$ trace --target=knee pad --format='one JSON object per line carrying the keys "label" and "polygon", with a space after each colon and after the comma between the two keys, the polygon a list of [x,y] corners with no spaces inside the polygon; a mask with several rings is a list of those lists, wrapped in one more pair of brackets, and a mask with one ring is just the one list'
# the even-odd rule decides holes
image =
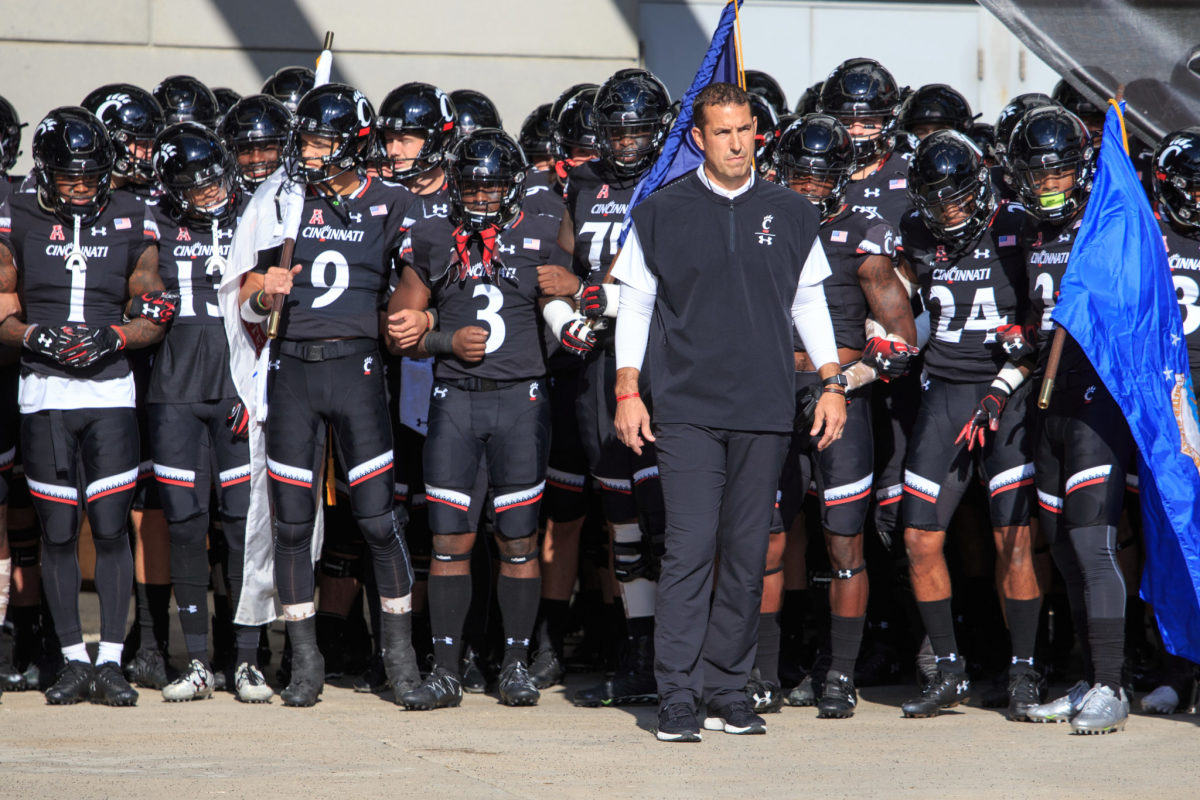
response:
{"label": "knee pad", "polygon": [[535,486],[502,492],[497,490],[493,499],[494,516],[496,529],[500,536],[509,540],[523,539],[534,534],[538,527],[539,505],[545,489],[545,480]]}
{"label": "knee pad", "polygon": [[433,561],[448,563],[454,562],[469,561],[472,556],[471,552],[459,553],[443,553],[434,551],[431,556]]}
{"label": "knee pad", "polygon": [[203,515],[169,525],[170,543],[170,574],[173,583],[192,586],[207,586],[209,581],[209,561],[205,545],[205,538],[208,532],[208,517]]}
{"label": "knee pad", "polygon": [[866,568],[865,562],[851,569],[836,569],[832,570],[832,575],[835,580],[848,580],[852,578],[856,575],[863,572]]}
{"label": "knee pad", "polygon": [[169,524],[188,519],[208,511],[208,496],[202,496],[196,485],[197,475],[195,471],[166,465],[154,464],[154,476],[158,489],[159,499]]}
{"label": "knee pad", "polygon": [[658,580],[658,560],[652,556],[651,549],[642,529],[637,523],[613,524],[613,559],[614,571],[618,581],[626,583],[639,579]]}
{"label": "knee pad", "polygon": [[498,559],[503,563],[512,564],[524,564],[536,561],[539,557],[536,536],[531,535],[524,537],[505,539],[499,545]]}
{"label": "knee pad", "polygon": [[277,519],[274,526],[275,530],[275,551],[292,554],[301,553],[306,553],[310,550],[313,531],[313,520],[296,523],[284,522]]}
{"label": "knee pad", "polygon": [[1069,529],[1102,526],[1117,526],[1120,517],[1124,492],[1123,473],[1109,463],[1077,472],[1067,478],[1065,493],[1062,504],[1062,524]]}

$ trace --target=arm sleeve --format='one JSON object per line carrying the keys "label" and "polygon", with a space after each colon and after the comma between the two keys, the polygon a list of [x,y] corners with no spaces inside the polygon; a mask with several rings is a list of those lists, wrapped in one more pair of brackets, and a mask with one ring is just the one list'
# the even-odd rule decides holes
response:
{"label": "arm sleeve", "polygon": [[631,367],[640,370],[643,365],[649,334],[650,323],[655,300],[655,294],[642,291],[626,284],[621,290],[617,316],[615,340],[616,368]]}
{"label": "arm sleeve", "polygon": [[836,341],[822,283],[831,272],[821,244],[818,238],[814,243],[801,273],[791,310],[792,320],[812,363],[819,368],[827,363],[839,363]]}

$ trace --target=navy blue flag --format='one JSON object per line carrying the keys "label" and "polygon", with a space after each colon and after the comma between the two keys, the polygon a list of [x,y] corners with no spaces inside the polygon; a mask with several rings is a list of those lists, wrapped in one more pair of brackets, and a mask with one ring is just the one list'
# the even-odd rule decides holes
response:
{"label": "navy blue flag", "polygon": [[627,210],[618,244],[623,244],[630,230],[633,209],[653,192],[688,172],[697,169],[704,159],[692,136],[692,104],[697,94],[712,82],[724,82],[741,85],[738,38],[735,32],[738,10],[744,0],[727,0],[709,47],[691,84],[682,98],[680,113],[669,132],[659,157],[639,182]]}
{"label": "navy blue flag", "polygon": [[1139,451],[1139,480],[1146,559],[1140,596],[1153,606],[1165,646],[1172,653],[1200,662],[1200,428],[1178,304],[1161,233],[1126,150],[1122,111],[1111,105],[1107,113],[1097,174],[1053,317],[1079,343],[1124,414]]}

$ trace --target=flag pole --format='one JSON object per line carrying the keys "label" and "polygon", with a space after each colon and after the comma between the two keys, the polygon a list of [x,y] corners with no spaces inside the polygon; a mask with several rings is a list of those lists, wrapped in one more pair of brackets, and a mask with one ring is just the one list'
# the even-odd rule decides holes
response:
{"label": "flag pole", "polygon": [[[1038,400],[1038,408],[1045,411],[1049,406],[1065,343],[1066,329],[1056,325],[1048,359],[1045,373]],[[1123,138],[1125,127],[1119,104],[1123,100],[1125,88],[1124,84],[1118,84],[1114,98],[1108,102],[1116,107],[1121,123]],[[1129,151],[1126,137],[1122,143],[1127,155]]]}

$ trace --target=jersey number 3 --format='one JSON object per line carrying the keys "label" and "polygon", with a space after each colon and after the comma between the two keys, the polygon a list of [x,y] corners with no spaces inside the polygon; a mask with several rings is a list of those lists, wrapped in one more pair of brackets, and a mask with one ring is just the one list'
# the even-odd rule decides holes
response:
{"label": "jersey number 3", "polygon": [[493,353],[501,347],[506,335],[506,329],[505,322],[499,313],[503,304],[503,295],[500,289],[491,284],[477,284],[474,288],[473,297],[485,296],[487,301],[486,306],[476,312],[476,317],[482,322],[486,323],[490,330],[485,349],[485,355]]}

